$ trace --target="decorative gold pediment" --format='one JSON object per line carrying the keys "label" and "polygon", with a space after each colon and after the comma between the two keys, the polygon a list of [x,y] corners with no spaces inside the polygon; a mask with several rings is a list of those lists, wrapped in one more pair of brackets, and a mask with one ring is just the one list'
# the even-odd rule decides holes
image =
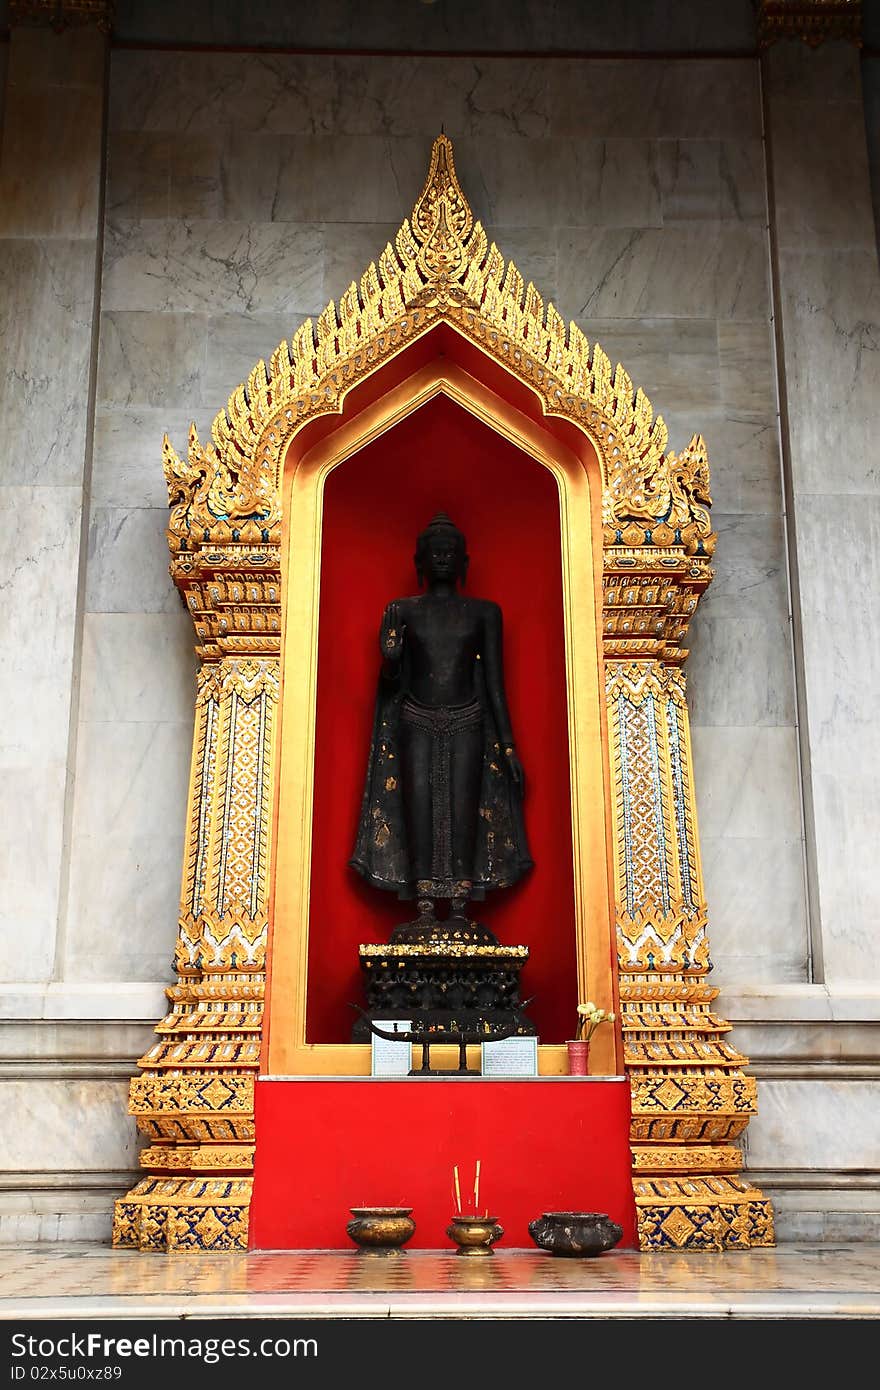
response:
{"label": "decorative gold pediment", "polygon": [[696,435],[681,456],[666,451],[667,426],[620,364],[613,368],[607,355],[571,321],[569,325],[488,239],[472,212],[457,179],[451,140],[443,134],[434,141],[428,178],[410,217],[365,274],[314,321],[308,320],[265,361],[259,361],[213,422],[211,440],[203,445],[193,424],[186,459],[181,459],[165,436],[163,453],[171,510],[169,541],[175,557],[205,545],[276,546],[280,537],[281,501],[280,475],[288,442],[310,418],[342,410],[346,394],[381,365],[438,324],[447,323],[535,391],[546,414],[571,418],[593,439],[603,468],[603,517],[606,546],[667,545],[688,555],[711,556],[714,540],[709,519],[708,463],[704,441]]}

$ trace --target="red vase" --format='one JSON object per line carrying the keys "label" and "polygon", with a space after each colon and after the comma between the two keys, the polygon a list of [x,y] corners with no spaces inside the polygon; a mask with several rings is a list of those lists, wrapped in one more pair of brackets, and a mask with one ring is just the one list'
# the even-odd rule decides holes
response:
{"label": "red vase", "polygon": [[584,1040],[567,1040],[569,1076],[587,1076],[589,1072],[589,1053],[590,1043]]}

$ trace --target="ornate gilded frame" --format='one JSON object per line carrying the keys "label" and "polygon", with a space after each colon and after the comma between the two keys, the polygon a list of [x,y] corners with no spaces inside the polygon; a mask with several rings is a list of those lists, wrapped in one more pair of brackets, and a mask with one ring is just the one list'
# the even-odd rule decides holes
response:
{"label": "ornate gilded frame", "polygon": [[594,446],[601,467],[602,613],[611,849],[617,970],[626,1069],[632,1087],[633,1182],[642,1248],[714,1249],[774,1243],[771,1205],[739,1175],[743,1157],[734,1143],[755,1110],[755,1082],[741,1070],[746,1060],[723,1040],[730,1026],[711,1012],[706,908],[700,863],[684,675],[687,625],[713,573],[708,458],[698,435],[679,456],[667,449],[666,425],[628,375],[537,294],[475,224],[455,174],[451,143],[442,135],[434,143],[427,181],[411,217],[357,284],[254,369],[213,422],[211,441],[202,446],[193,426],[185,462],[164,442],[170,505],[171,572],[194,619],[200,663],[177,954],[178,984],[168,991],[171,1007],[131,1087],[130,1110],[152,1142],[141,1157],[147,1175],[116,1206],[114,1244],[144,1248],[239,1248],[246,1245],[254,1137],[254,1083],[260,1064],[271,901],[282,638],[284,464],[291,442],[310,421],[342,414],[347,393],[435,326],[446,325],[531,390],[548,427],[562,421]]}

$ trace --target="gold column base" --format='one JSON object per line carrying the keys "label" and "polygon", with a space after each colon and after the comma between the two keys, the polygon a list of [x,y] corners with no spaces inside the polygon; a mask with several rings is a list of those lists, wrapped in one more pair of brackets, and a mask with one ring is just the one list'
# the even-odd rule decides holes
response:
{"label": "gold column base", "polygon": [[115,1202],[112,1242],[114,1247],[150,1251],[196,1250],[210,1252],[246,1250],[254,1152],[254,1090],[262,1008],[263,976],[235,974],[183,980],[167,991],[173,1009],[157,1026],[158,1040],[137,1064],[145,1070],[130,1082],[129,1111],[148,1143],[140,1153],[140,1164],[147,1171],[128,1194]]}
{"label": "gold column base", "polygon": [[253,1183],[252,1177],[228,1178],[169,1178],[150,1175],[140,1180],[130,1193],[115,1202],[112,1242],[113,1247],[166,1252],[176,1250],[225,1251],[247,1249],[249,1208]]}
{"label": "gold column base", "polygon": [[775,1237],[772,1207],[759,1191],[738,1178],[714,1175],[701,1178],[635,1178],[633,1186],[636,1204],[639,1250],[715,1251],[775,1246]]}
{"label": "gold column base", "polygon": [[707,985],[704,973],[671,972],[621,976],[621,1003],[626,1065],[633,1099],[630,1132],[639,1250],[707,1250],[743,1249],[775,1245],[773,1213],[768,1199],[741,1177],[742,1152],[736,1143],[757,1111],[757,1082],[742,1069],[748,1060],[724,1040],[732,1026],[710,1010],[718,992]]}

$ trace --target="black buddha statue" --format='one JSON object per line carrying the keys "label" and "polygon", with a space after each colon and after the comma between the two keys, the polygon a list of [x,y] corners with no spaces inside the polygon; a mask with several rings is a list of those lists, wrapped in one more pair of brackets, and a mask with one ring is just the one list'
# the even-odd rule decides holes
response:
{"label": "black buddha statue", "polygon": [[462,595],[468,564],[465,537],[445,514],[440,513],[418,537],[414,559],[422,593],[393,601],[385,610],[380,631],[382,665],[364,794],[355,850],[349,863],[371,884],[418,902],[418,920],[396,929],[391,940],[419,940],[437,930],[436,902],[450,901],[446,930],[464,922],[467,902],[482,899],[488,890],[514,884],[531,866],[522,817],[523,771],[516,751],[505,694],[502,655],[502,613],[497,603]]}

